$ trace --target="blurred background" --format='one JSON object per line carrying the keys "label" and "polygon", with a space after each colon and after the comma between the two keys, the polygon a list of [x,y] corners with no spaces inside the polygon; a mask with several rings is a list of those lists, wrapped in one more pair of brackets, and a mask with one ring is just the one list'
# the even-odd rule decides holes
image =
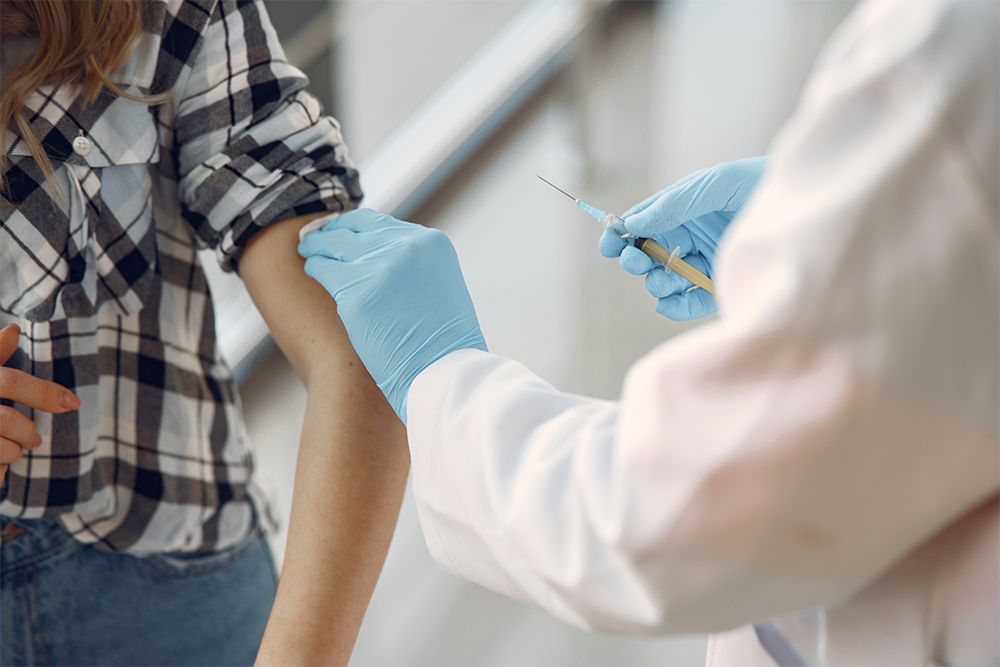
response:
{"label": "blurred background", "polygon": [[[598,224],[536,178],[536,173],[600,208],[618,213],[691,172],[723,161],[763,154],[794,109],[803,84],[822,45],[854,5],[844,0],[775,0],[630,2],[559,0],[265,0],[290,60],[310,76],[312,91],[340,122],[353,159],[360,166],[367,206],[446,231],[455,243],[490,351],[519,360],[561,390],[616,399],[628,366],[655,346],[697,323],[677,324],[656,315],[643,283],[597,253]],[[380,582],[375,592],[352,659],[354,665],[704,665],[706,638],[702,636],[644,639],[587,635],[542,613],[442,573],[429,556],[408,493]],[[298,442],[306,398],[302,383],[275,347],[237,277],[219,272],[215,261],[205,261],[216,303],[220,345],[240,378],[244,413],[283,526],[271,540],[278,563],[282,560]]]}

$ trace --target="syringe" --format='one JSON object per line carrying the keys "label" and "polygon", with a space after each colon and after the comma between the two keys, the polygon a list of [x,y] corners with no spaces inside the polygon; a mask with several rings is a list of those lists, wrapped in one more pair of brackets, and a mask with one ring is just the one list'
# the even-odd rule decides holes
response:
{"label": "syringe", "polygon": [[[668,272],[672,270],[698,287],[706,290],[714,296],[715,290],[714,282],[703,273],[679,257],[680,247],[675,248],[672,253],[651,239],[636,237],[626,233],[623,237],[631,240],[635,247],[657,261],[663,262]],[[613,214],[602,211],[562,190],[539,175],[539,179],[575,201],[579,208],[599,221],[605,229],[617,222],[624,224],[621,218]]]}

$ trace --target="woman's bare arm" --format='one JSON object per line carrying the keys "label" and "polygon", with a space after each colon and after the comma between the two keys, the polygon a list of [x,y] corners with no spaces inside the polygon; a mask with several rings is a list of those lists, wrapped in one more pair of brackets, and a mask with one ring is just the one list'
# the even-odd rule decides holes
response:
{"label": "woman's bare arm", "polygon": [[324,289],[303,272],[304,261],[297,255],[298,230],[315,215],[281,221],[254,235],[240,260],[240,273],[276,341],[307,387],[308,401],[299,450],[287,547],[279,588],[256,664],[339,665],[348,661],[394,530],[408,472],[409,456],[404,428],[357,356],[338,317],[335,303]]}

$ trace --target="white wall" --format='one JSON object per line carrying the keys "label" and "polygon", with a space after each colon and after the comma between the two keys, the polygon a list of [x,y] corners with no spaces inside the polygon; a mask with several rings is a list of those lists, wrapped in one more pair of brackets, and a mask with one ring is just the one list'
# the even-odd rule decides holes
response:
{"label": "white wall", "polygon": [[363,160],[419,107],[516,13],[526,4],[526,0],[381,0],[337,2],[337,19],[340,37],[333,51],[336,104],[344,135],[356,163]]}

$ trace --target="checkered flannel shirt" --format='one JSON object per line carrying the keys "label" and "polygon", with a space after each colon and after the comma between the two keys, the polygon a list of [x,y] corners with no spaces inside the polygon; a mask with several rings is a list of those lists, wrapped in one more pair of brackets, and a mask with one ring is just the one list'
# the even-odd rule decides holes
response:
{"label": "checkered flannel shirt", "polygon": [[[57,518],[77,539],[105,550],[135,553],[222,550],[242,541],[257,526],[269,527],[267,503],[254,480],[252,453],[241,419],[237,388],[216,347],[213,306],[196,249],[214,247],[224,267],[232,270],[243,247],[256,232],[275,221],[306,213],[352,209],[361,198],[356,171],[348,158],[338,125],[305,90],[306,77],[287,63],[261,1],[238,0],[147,1],[144,34],[129,62],[111,78],[126,91],[145,95],[169,92],[168,102],[152,107],[107,93],[88,106],[67,86],[43,86],[27,101],[25,113],[57,170],[48,183],[24,142],[9,131],[5,134],[7,191],[0,202],[0,324],[19,323],[24,334],[8,365],[73,389],[83,400],[79,411],[53,415],[16,406],[37,423],[44,442],[12,465],[0,490],[0,513],[7,516]],[[88,139],[89,152],[73,150],[77,137]]]}

